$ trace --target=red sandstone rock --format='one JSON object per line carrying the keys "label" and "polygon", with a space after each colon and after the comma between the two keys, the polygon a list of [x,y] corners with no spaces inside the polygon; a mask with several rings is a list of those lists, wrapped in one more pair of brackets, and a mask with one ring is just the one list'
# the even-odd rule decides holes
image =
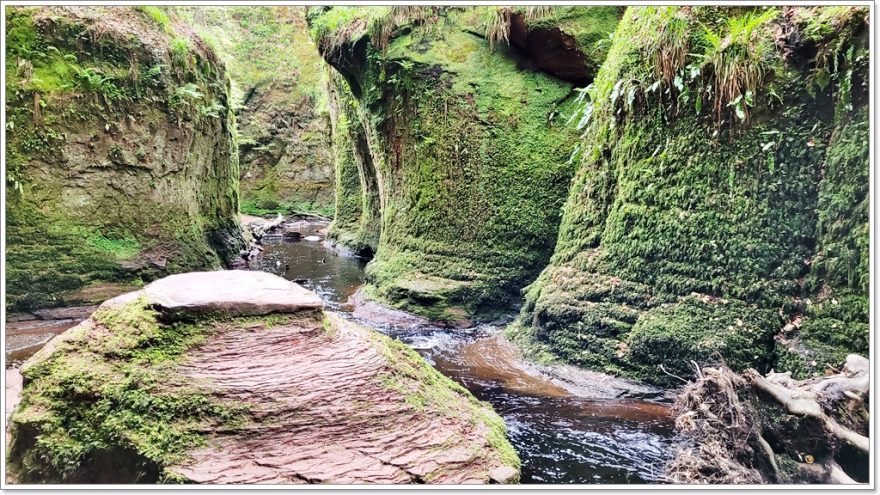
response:
{"label": "red sandstone rock", "polygon": [[293,312],[306,309],[321,309],[323,304],[318,296],[298,285],[271,274],[262,272],[238,270],[229,271],[193,272],[169,276],[147,285],[143,290],[149,302],[173,313],[180,312],[191,314],[216,313],[232,316],[261,315],[276,312]]}

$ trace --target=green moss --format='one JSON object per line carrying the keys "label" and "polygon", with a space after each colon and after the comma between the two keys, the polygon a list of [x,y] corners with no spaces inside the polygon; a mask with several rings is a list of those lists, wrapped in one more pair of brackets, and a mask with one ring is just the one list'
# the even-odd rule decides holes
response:
{"label": "green moss", "polygon": [[[841,286],[860,294],[865,240],[863,173],[867,173],[862,118],[842,117],[832,110],[841,97],[828,87],[823,93],[810,91],[813,67],[785,67],[775,51],[756,50],[743,59],[741,50],[775,44],[774,11],[698,7],[693,9],[630,7],[619,25],[610,52],[586,98],[581,124],[586,132],[579,150],[580,163],[565,206],[557,246],[549,267],[528,290],[518,334],[534,339],[568,361],[593,368],[653,380],[658,363],[689,375],[684,355],[701,362],[712,362],[715,352],[735,367],[771,368],[772,343],[767,338],[783,324],[766,315],[782,308],[786,319],[796,316],[800,298]],[[724,312],[695,308],[687,297],[692,293],[731,300]],[[754,331],[726,333],[731,315],[749,313],[759,319]],[[694,51],[721,50],[731,65],[722,67],[712,56],[695,56]],[[730,105],[736,93],[752,92],[752,101]],[[840,35],[857,46],[855,27]],[[852,55],[853,81],[858,80],[858,55]],[[705,92],[705,88],[722,86],[735,93]],[[717,46],[706,40],[713,32],[720,41]],[[837,268],[826,274],[825,258]],[[824,171],[814,165],[824,162],[833,165]]]}
{"label": "green moss", "polygon": [[729,302],[719,301],[704,302],[696,298],[687,298],[678,303],[662,306],[644,313],[633,327],[627,338],[628,353],[625,358],[643,371],[636,372],[650,382],[674,385],[675,379],[659,371],[658,366],[663,365],[666,371],[684,378],[691,378],[696,374],[691,361],[701,364],[724,364],[737,372],[751,367],[763,372],[769,371],[773,361],[773,336],[779,327],[779,318],[769,310],[762,310],[734,301]]}
{"label": "green moss", "polygon": [[[221,257],[239,256],[235,243],[243,243],[237,222],[237,165],[234,161],[234,144],[228,125],[232,118],[224,104],[228,88],[215,59],[203,49],[192,50],[188,69],[170,69],[170,55],[145,46],[140,39],[112,30],[98,34],[74,13],[14,7],[5,11],[10,33],[5,69],[7,97],[6,147],[7,165],[6,180],[8,220],[7,307],[21,310],[60,304],[69,292],[101,281],[127,283],[156,277],[166,271],[145,261],[155,259],[169,270],[219,268]],[[174,142],[169,147],[164,130],[176,125],[194,137],[180,163],[212,164],[191,186],[200,189],[192,199],[177,191],[181,184],[166,155],[175,153]],[[196,88],[202,99],[189,105],[172,105],[179,88]],[[159,42],[171,43],[171,33],[156,32]],[[144,18],[143,30],[156,29]],[[145,146],[147,140],[155,140],[155,146]],[[133,180],[141,186],[128,187]]]}
{"label": "green moss", "polygon": [[[382,378],[384,386],[404,395],[408,404],[416,410],[424,410],[447,415],[451,418],[473,417],[487,429],[487,443],[503,464],[519,470],[521,465],[518,455],[508,440],[504,420],[494,412],[489,404],[479,401],[462,386],[443,375],[424,361],[424,359],[408,346],[396,340],[374,332],[372,338],[373,345],[380,350],[390,365]],[[461,411],[462,406],[467,410]]]}
{"label": "green moss", "polygon": [[135,6],[134,8],[148,17],[160,27],[164,32],[172,32],[171,22],[169,17],[160,7],[152,6]]}
{"label": "green moss", "polygon": [[[370,216],[369,205],[378,203],[380,209],[378,254],[367,269],[367,281],[375,297],[393,306],[444,321],[492,318],[519,300],[519,289],[532,280],[552,251],[561,203],[574,165],[569,160],[578,132],[565,124],[575,111],[575,95],[570,85],[545,74],[519,69],[510,54],[489,51],[486,40],[473,34],[471,9],[443,9],[440,20],[401,21],[383,50],[372,38],[361,66],[354,72],[337,62],[348,83],[334,82],[344,99],[355,97],[355,109],[345,114],[354,153],[347,168],[339,167],[340,198],[359,193],[353,170],[357,168],[363,201],[360,206],[361,221],[356,223],[358,204],[339,199],[340,205],[349,209],[335,227],[338,232],[345,223],[349,239],[358,237],[350,231]],[[376,203],[370,200],[373,190],[378,194]]]}
{"label": "green moss", "polygon": [[9,465],[22,482],[75,482],[90,479],[91,473],[105,470],[109,464],[119,470],[109,475],[114,481],[131,482],[175,481],[164,478],[163,469],[184,459],[185,453],[205,443],[204,428],[230,428],[245,422],[246,404],[221,403],[172,370],[182,353],[197,344],[223,324],[246,325],[247,321],[166,324],[158,321],[156,315],[141,298],[113,307],[102,307],[93,316],[95,324],[88,322],[62,337],[53,350],[36,356],[22,371],[27,383],[22,395],[22,402],[11,418]]}
{"label": "green moss", "polygon": [[116,259],[123,260],[132,258],[140,252],[141,248],[140,243],[132,237],[117,239],[119,238],[109,238],[99,234],[88,240],[88,243],[100,250],[112,254]]}

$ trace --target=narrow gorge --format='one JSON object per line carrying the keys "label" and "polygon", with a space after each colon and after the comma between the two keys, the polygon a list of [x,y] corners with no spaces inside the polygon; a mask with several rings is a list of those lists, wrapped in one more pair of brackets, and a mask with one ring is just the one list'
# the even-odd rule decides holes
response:
{"label": "narrow gorge", "polygon": [[193,6],[6,6],[5,284],[6,483],[396,484],[547,483],[870,484],[870,223],[870,7],[856,6]]}

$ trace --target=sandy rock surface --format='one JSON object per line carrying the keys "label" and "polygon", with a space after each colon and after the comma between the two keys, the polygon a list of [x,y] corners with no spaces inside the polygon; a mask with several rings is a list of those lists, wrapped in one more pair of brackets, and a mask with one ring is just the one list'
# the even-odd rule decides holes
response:
{"label": "sandy rock surface", "polygon": [[230,271],[194,272],[169,276],[148,285],[142,290],[150,302],[161,307],[163,311],[189,313],[207,313],[218,312],[231,316],[261,315],[276,312],[292,312],[305,309],[321,309],[323,304],[318,296],[296,284],[269,273],[241,270]]}
{"label": "sandy rock surface", "polygon": [[[24,425],[7,445],[13,445],[12,460],[27,457],[34,436],[40,436],[42,410],[63,423],[73,403],[64,404],[45,399],[40,391],[64,386],[65,382],[35,370],[62,359],[61,373],[87,373],[90,368],[101,372],[78,380],[80,396],[102,395],[101,377],[116,381],[122,372],[151,377],[161,366],[159,385],[145,390],[151,395],[196,394],[211,403],[239,409],[236,421],[205,421],[199,416],[175,417],[178,422],[196,421],[202,442],[172,459],[153,462],[157,479],[217,484],[288,483],[504,483],[518,480],[519,464],[505,436],[501,418],[460,386],[441,375],[408,347],[339,315],[323,311],[320,299],[313,293],[272,274],[252,271],[192,272],[168,277],[134,292],[106,301],[91,318],[53,339],[21,367],[25,380],[23,414],[11,417]],[[179,325],[200,324],[204,336],[172,361],[157,365],[121,358],[138,334],[145,332],[153,336],[135,346],[144,350],[174,334]],[[133,438],[118,469],[124,473],[143,462],[153,447],[136,432],[124,426],[105,440],[112,447],[117,438]],[[136,480],[110,473],[84,456],[84,464],[60,480],[76,482],[155,482],[135,472]],[[7,416],[16,404],[22,375],[8,375]],[[116,339],[122,347],[101,344]],[[112,410],[100,414],[113,417]]]}

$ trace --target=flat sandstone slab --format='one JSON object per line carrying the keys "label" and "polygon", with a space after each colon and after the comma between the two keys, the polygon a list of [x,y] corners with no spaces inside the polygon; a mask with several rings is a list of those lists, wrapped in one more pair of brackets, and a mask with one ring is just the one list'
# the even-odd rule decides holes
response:
{"label": "flat sandstone slab", "polygon": [[[183,373],[194,382],[203,383],[221,400],[251,404],[256,421],[241,429],[214,436],[205,447],[190,454],[190,460],[170,469],[189,481],[199,483],[482,483],[514,479],[518,474],[516,469],[506,469],[487,439],[493,432],[480,415],[484,406],[462,394],[447,390],[447,384],[439,380],[429,385],[416,383],[406,374],[421,373],[430,380],[441,378],[416,355],[404,356],[386,338],[336,315],[328,315],[330,333],[308,321],[261,330],[235,329],[214,338],[189,354]],[[437,394],[443,402],[437,401],[427,394]]]}
{"label": "flat sandstone slab", "polygon": [[320,309],[324,305],[316,294],[280,277],[265,272],[237,270],[228,271],[194,272],[169,276],[151,283],[142,290],[150,302],[172,313],[219,313],[231,316],[262,315],[274,312],[288,313],[306,309]]}

